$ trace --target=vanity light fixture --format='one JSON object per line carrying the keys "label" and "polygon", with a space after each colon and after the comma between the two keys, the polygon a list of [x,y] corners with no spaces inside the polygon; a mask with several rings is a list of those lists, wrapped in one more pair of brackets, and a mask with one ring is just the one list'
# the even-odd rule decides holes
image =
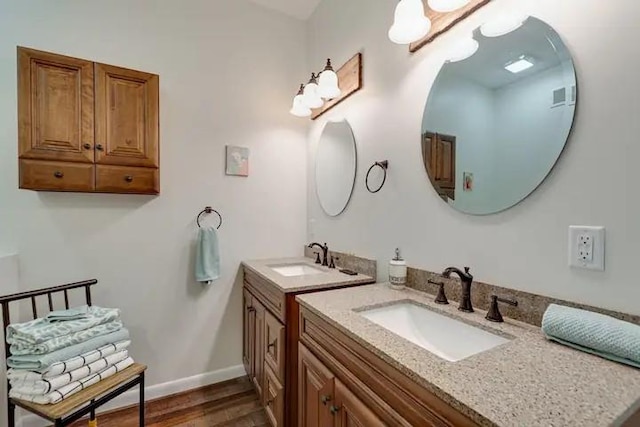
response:
{"label": "vanity light fixture", "polygon": [[297,94],[294,98],[292,107],[290,111],[291,114],[297,117],[309,117],[312,113],[311,109],[304,104],[304,84],[301,84],[299,90]]}
{"label": "vanity light fixture", "polygon": [[472,36],[464,39],[455,44],[451,50],[452,52],[451,56],[447,60],[447,62],[457,62],[462,61],[474,55],[477,51],[479,47],[479,43]]}
{"label": "vanity light fixture", "polygon": [[467,5],[471,0],[428,0],[428,6],[434,11],[442,13],[447,13],[461,8]]}
{"label": "vanity light fixture", "polygon": [[304,104],[311,109],[319,108],[323,106],[324,102],[318,93],[317,75],[313,72],[308,83],[304,86],[303,95]]}
{"label": "vanity light fixture", "polygon": [[528,16],[517,14],[509,14],[505,13],[487,22],[480,27],[481,34],[486,37],[499,37],[507,34],[520,28],[528,18]]}
{"label": "vanity light fixture", "polygon": [[522,55],[517,59],[506,64],[504,68],[514,74],[519,73],[528,69],[534,66],[534,62],[532,58],[524,55]]}
{"label": "vanity light fixture", "polygon": [[395,10],[394,18],[394,22],[388,33],[389,39],[396,44],[409,44],[421,39],[428,34],[431,28],[431,21],[425,14],[424,5],[422,0],[400,0]]}
{"label": "vanity light fixture", "polygon": [[338,77],[332,66],[330,58],[328,59],[326,65],[324,69],[320,74],[317,92],[320,97],[329,100],[339,97],[341,93],[338,82]]}

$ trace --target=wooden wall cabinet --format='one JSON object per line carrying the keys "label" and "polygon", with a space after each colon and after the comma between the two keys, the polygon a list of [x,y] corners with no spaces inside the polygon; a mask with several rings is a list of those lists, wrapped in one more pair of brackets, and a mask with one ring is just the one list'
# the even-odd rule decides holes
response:
{"label": "wooden wall cabinet", "polygon": [[114,193],[159,194],[159,77],[156,75],[30,49],[18,47],[18,120],[20,188],[45,191],[104,192]]}
{"label": "wooden wall cabinet", "polygon": [[[245,268],[244,273],[243,304],[243,361],[247,374],[252,380],[272,427],[292,427],[305,424],[298,424],[298,345],[299,306],[294,297],[300,293],[285,293],[279,288],[255,273]],[[317,378],[318,390],[314,396],[324,392],[322,385],[322,373],[314,371],[315,365],[307,365],[311,367],[303,373],[307,376]],[[319,418],[317,409],[313,416],[320,420],[320,426],[325,427],[329,425],[324,423],[334,417]],[[315,289],[311,292],[321,291],[324,289]],[[358,424],[342,424],[346,426]]]}

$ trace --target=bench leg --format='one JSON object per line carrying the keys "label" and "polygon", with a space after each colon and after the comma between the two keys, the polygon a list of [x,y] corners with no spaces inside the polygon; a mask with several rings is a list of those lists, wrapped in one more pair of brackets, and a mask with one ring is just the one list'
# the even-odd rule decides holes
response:
{"label": "bench leg", "polygon": [[15,427],[15,410],[16,408],[14,404],[8,399],[7,403],[8,415],[8,427]]}
{"label": "bench leg", "polygon": [[[89,415],[89,420],[88,427],[97,427],[97,424],[95,412],[95,408],[92,408]],[[95,402],[95,400],[91,400],[91,404],[92,406]]]}
{"label": "bench leg", "polygon": [[139,427],[145,427],[145,374],[143,371],[140,375],[140,382],[139,387],[140,391],[139,414]]}

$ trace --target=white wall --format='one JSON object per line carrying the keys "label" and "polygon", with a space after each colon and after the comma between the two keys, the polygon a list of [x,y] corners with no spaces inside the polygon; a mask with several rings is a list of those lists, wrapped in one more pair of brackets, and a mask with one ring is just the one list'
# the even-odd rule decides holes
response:
{"label": "white wall", "polygon": [[[299,255],[305,238],[306,153],[305,142],[306,123],[287,114],[298,82],[306,73],[304,57],[304,24],[243,0],[191,0],[187,2],[164,0],[56,0],[0,0],[0,217],[0,244],[20,253],[21,289],[29,289],[95,277],[100,281],[93,301],[104,306],[119,306],[133,337],[133,358],[149,365],[149,386],[241,364],[241,282],[236,279],[241,259]],[[161,195],[157,197],[117,195],[42,193],[18,190],[16,92],[16,44],[160,74],[161,132]],[[193,243],[196,233],[195,216],[205,205],[213,205],[225,218],[221,229],[222,277],[208,288],[193,282]],[[247,146],[251,149],[250,178],[224,176],[224,144]]]}
{"label": "white wall", "polygon": [[[313,192],[313,174],[309,174],[309,236],[327,242],[336,249],[348,250],[385,261],[391,258],[395,247],[400,246],[410,265],[436,271],[451,265],[470,265],[477,280],[528,291],[640,314],[637,268],[640,208],[636,185],[640,107],[635,90],[640,57],[631,41],[640,38],[636,17],[640,14],[640,3],[633,0],[606,2],[595,0],[495,0],[448,33],[414,55],[388,41],[386,33],[392,21],[395,3],[387,0],[324,0],[309,21],[308,57],[313,65],[330,56],[339,65],[360,49],[364,54],[364,89],[336,108],[332,115],[346,117],[352,125],[358,146],[359,170],[354,197],[342,217],[328,219],[319,208]],[[499,214],[479,218],[456,212],[439,199],[426,178],[420,152],[421,117],[431,84],[454,42],[503,9],[516,9],[543,19],[557,30],[574,56],[580,95],[574,132],[555,170],[535,193],[514,208]],[[607,226],[607,271],[600,273],[567,268],[567,228],[571,223]],[[390,160],[389,178],[384,189],[374,196],[364,189],[364,174],[374,160]],[[322,118],[310,130],[309,159],[311,166]],[[379,262],[379,279],[386,279],[386,262]]]}
{"label": "white wall", "polygon": [[542,181],[562,151],[570,131],[576,106],[569,103],[551,108],[554,90],[564,87],[568,96],[571,92],[571,86],[566,86],[567,78],[565,71],[572,67],[566,63],[495,90],[495,132],[494,145],[495,167],[494,197],[492,204],[497,207],[506,207],[521,199]]}
{"label": "white wall", "polygon": [[[0,249],[0,295],[6,295],[19,292],[18,261],[18,256],[15,254],[9,254]],[[7,385],[5,378],[6,369],[6,365],[3,361],[0,365],[0,427],[6,427],[7,421],[5,416],[7,409],[5,394]],[[17,307],[13,303],[10,308],[11,310],[11,318],[19,316]],[[5,356],[4,343],[0,341],[0,360],[4,361]]]}

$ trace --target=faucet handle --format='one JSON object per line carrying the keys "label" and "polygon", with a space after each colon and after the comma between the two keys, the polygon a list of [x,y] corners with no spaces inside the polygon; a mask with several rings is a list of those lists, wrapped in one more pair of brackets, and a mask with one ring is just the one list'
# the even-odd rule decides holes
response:
{"label": "faucet handle", "polygon": [[489,310],[485,318],[490,321],[499,323],[504,322],[503,318],[500,312],[498,303],[505,303],[515,307],[519,306],[516,300],[501,298],[495,295],[491,295],[491,305]]}
{"label": "faucet handle", "polygon": [[469,274],[470,268],[471,267],[464,267],[465,273]]}
{"label": "faucet handle", "polygon": [[319,252],[315,252],[316,256],[316,259],[315,264],[321,264],[322,262],[320,257],[320,253]]}
{"label": "faucet handle", "polygon": [[445,293],[444,285],[445,286],[444,282],[436,282],[428,279],[428,283],[438,285],[439,287],[438,293],[434,301],[435,303],[444,305],[448,305],[449,303]]}

